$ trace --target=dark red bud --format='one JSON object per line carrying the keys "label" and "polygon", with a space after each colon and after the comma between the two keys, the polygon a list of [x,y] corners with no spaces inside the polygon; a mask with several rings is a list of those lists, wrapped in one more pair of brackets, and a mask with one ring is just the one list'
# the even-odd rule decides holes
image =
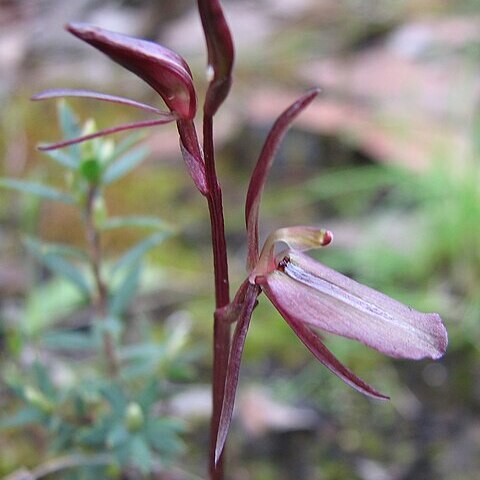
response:
{"label": "dark red bud", "polygon": [[66,26],[67,30],[82,40],[88,43],[108,56],[114,61],[140,77],[158,92],[172,112],[176,113],[179,118],[190,120],[196,115],[196,97],[191,72],[185,60],[174,52],[156,43],[105,30],[99,27],[86,24],[73,23]]}

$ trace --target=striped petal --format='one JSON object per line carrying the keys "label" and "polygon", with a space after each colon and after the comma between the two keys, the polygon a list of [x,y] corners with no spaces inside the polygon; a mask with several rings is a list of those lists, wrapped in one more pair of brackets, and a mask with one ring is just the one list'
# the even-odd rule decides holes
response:
{"label": "striped petal", "polygon": [[446,330],[439,315],[435,313],[421,313],[347,277],[321,264],[301,253],[289,251],[279,263],[278,269],[264,276],[262,280],[264,291],[275,306],[283,315],[333,334],[356,340],[391,357],[415,359],[428,358],[437,359],[445,353],[448,341]]}

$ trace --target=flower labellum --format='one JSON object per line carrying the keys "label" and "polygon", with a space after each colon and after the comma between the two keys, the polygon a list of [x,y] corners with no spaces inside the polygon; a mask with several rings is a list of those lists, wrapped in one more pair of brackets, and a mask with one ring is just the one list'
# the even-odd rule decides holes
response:
{"label": "flower labellum", "polygon": [[[356,340],[389,356],[397,358],[418,359],[427,358],[438,359],[445,353],[448,341],[446,329],[437,313],[421,313],[347,277],[321,264],[300,252],[316,246],[311,227],[293,227],[293,233],[288,228],[279,230],[269,237],[266,243],[271,246],[263,249],[261,257],[249,280],[259,285],[275,307],[299,337],[322,363],[353,387],[368,395],[379,396],[364,388],[366,384],[355,377],[328,351],[312,328]],[[288,248],[275,256],[273,245],[279,242],[287,243]],[[318,235],[317,247],[325,245],[325,238],[331,238],[330,234]],[[338,370],[340,365],[345,371]]]}
{"label": "flower labellum", "polygon": [[109,31],[96,26],[80,23],[71,23],[66,26],[67,31],[93,46],[108,56],[114,61],[143,79],[162,97],[169,109],[182,119],[191,120],[196,114],[196,96],[190,69],[184,59],[173,51],[156,43]]}

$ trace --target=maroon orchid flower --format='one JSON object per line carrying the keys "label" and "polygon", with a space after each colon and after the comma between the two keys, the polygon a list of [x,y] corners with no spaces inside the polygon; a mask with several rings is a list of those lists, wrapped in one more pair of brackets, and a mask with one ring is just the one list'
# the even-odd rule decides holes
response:
{"label": "maroon orchid flower", "polygon": [[[246,203],[246,221],[248,237],[248,268],[250,272],[248,279],[241,287],[234,301],[220,312],[226,321],[233,321],[235,314],[238,319],[231,347],[219,430],[216,441],[216,459],[220,458],[226,439],[232,415],[244,343],[257,296],[263,291],[297,336],[319,361],[347,384],[365,395],[384,400],[390,398],[380,393],[355,375],[330,352],[314,329],[356,340],[391,357],[408,359],[439,358],[445,353],[448,341],[446,329],[437,313],[421,313],[347,277],[321,264],[303,253],[308,250],[329,245],[334,237],[330,231],[314,227],[300,226],[279,229],[268,237],[260,254],[258,246],[258,222],[260,202],[267,177],[280,142],[295,117],[318,95],[316,90],[309,92],[291,105],[277,120],[268,136],[251,178]],[[276,251],[279,245],[286,245],[286,249]]]}
{"label": "maroon orchid flower", "polygon": [[135,38],[87,24],[73,23],[65,26],[69,32],[101,51],[114,61],[138,76],[151,86],[162,98],[170,111],[165,112],[153,106],[144,104],[130,99],[92,91],[72,89],[59,89],[47,90],[32,97],[33,100],[42,100],[63,97],[79,97],[88,98],[131,106],[157,115],[157,118],[115,126],[87,135],[52,144],[39,146],[39,149],[45,151],[61,148],[98,137],[128,130],[154,126],[176,121],[180,135],[182,151],[190,174],[199,190],[205,195],[206,189],[203,156],[198,142],[193,120],[197,110],[196,97],[191,71],[183,58],[167,48],[153,42]]}

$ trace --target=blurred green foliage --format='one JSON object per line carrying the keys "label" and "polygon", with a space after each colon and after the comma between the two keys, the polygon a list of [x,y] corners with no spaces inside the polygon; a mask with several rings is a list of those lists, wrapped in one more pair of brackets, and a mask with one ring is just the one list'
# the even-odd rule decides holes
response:
{"label": "blurred green foliage", "polygon": [[[140,286],[145,255],[173,234],[172,226],[154,216],[109,216],[104,197],[106,187],[122,178],[138,166],[148,153],[146,148],[138,145],[139,135],[132,135],[116,145],[112,141],[99,139],[46,153],[64,170],[65,190],[42,183],[8,178],[0,179],[0,186],[45,200],[72,205],[79,212],[87,242],[85,249],[58,243],[46,243],[32,236],[25,236],[23,246],[49,274],[28,293],[18,328],[7,328],[4,333],[9,351],[2,375],[13,400],[0,420],[0,429],[9,436],[20,438],[30,431],[40,431],[43,439],[37,447],[38,456],[30,456],[27,465],[34,467],[36,462],[41,462],[40,469],[59,464],[64,479],[120,478],[125,468],[134,468],[144,475],[172,464],[184,450],[180,435],[185,429],[183,422],[169,415],[159,414],[159,405],[166,403],[176,390],[175,384],[192,376],[191,363],[196,354],[185,352],[190,334],[189,322],[182,319],[155,329],[147,318],[133,317],[129,309]],[[106,260],[102,249],[101,236],[103,232],[133,228],[154,232],[132,246],[115,261]],[[69,105],[63,102],[59,104],[59,120],[65,139],[77,137],[96,128],[90,121],[83,129]],[[112,356],[116,357],[117,369],[107,368]],[[80,324],[70,321],[76,314],[83,318]],[[7,462],[0,468],[11,469],[16,466]]]}

